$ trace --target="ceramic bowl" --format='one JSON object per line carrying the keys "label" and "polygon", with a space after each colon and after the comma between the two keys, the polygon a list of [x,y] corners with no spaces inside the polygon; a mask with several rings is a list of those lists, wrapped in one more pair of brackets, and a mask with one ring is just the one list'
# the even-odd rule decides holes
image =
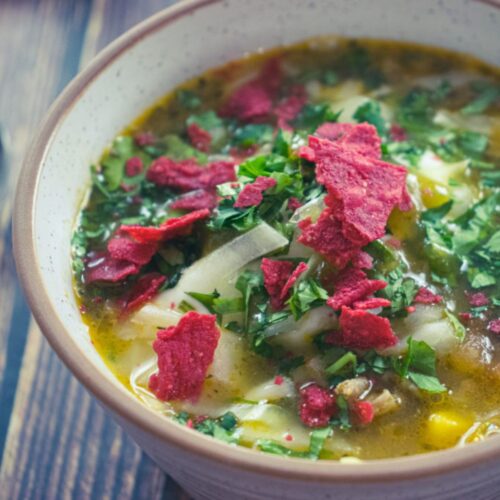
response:
{"label": "ceramic bowl", "polygon": [[151,412],[121,386],[106,367],[91,344],[86,326],[82,323],[72,289],[70,262],[70,237],[78,207],[89,184],[89,166],[122,128],[173,87],[205,70],[259,49],[287,44],[318,35],[332,34],[415,41],[470,53],[494,64],[500,64],[500,11],[492,1],[378,0],[197,0],[182,2],[154,16],[128,32],[102,52],[67,88],[54,105],[28,153],[19,183],[15,211],[15,248],[18,270],[35,317],[47,339],[67,366],[149,455],[196,499],[331,499],[470,498],[498,498],[500,489],[500,437],[464,448],[411,457],[349,464],[326,461],[317,462],[279,457],[221,443]]}

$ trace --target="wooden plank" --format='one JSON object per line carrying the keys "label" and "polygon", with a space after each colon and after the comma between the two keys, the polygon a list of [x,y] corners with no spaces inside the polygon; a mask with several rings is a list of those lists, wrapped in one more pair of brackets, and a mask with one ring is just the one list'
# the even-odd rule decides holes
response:
{"label": "wooden plank", "polygon": [[[52,0],[47,2],[6,0],[0,3],[0,74],[2,78],[2,90],[0,94],[0,124],[4,137],[9,137],[7,154],[2,163],[2,190],[4,194],[0,202],[0,281],[0,390],[0,453],[5,437],[6,427],[12,406],[27,331],[26,322],[29,312],[16,281],[12,256],[10,232],[10,219],[13,193],[24,151],[31,135],[50,103],[76,69],[81,45],[83,31],[89,11],[88,5],[83,1],[74,6],[64,0]],[[68,43],[62,44],[60,39],[68,39]]]}
{"label": "wooden plank", "polygon": [[[28,334],[15,401],[10,420],[0,473],[1,498],[18,499],[41,498],[121,498],[183,499],[187,498],[173,482],[159,470],[98,406],[56,357],[33,324]],[[13,155],[18,163],[34,124],[60,88],[74,73],[81,53],[82,64],[87,62],[90,56],[131,25],[172,1],[98,0],[86,2],[56,0],[43,0],[21,3],[12,0],[0,4],[0,30],[3,39],[8,38],[7,47],[0,40],[0,74],[11,73],[18,88],[22,88],[26,99],[15,104],[19,115],[8,120],[9,131],[16,136]],[[6,53],[15,55],[30,51],[36,52],[28,57],[29,69],[6,63]],[[9,111],[6,91],[0,97],[0,121]],[[10,359],[3,363],[6,370],[16,368]],[[14,171],[8,180],[12,186],[15,176]]]}

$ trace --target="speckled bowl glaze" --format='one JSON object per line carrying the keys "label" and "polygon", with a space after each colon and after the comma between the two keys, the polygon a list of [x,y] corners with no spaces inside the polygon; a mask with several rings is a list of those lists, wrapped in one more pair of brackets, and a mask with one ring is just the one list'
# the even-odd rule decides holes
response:
{"label": "speckled bowl glaze", "polygon": [[92,345],[73,297],[70,264],[70,236],[77,210],[89,182],[88,167],[121,129],[175,85],[209,68],[239,57],[246,52],[295,42],[312,36],[332,34],[416,41],[474,54],[493,64],[500,64],[500,12],[493,1],[453,0],[229,0],[197,0],[181,2],[149,19],[127,33],[100,54],[68,87],[54,105],[27,156],[18,189],[15,214],[15,247],[18,270],[35,317],[52,346],[77,377],[152,458],[196,499],[375,499],[425,498],[429,499],[500,498],[500,437],[463,448],[419,456],[354,464],[281,458],[218,442],[151,412],[121,386],[106,367]]}

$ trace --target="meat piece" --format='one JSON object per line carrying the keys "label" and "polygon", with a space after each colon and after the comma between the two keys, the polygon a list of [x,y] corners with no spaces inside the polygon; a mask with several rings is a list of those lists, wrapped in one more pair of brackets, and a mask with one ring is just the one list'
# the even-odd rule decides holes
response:
{"label": "meat piece", "polygon": [[364,393],[370,389],[371,385],[370,381],[364,377],[355,377],[357,378],[348,379],[341,382],[335,387],[335,394],[342,396],[347,400],[355,399],[359,399]]}
{"label": "meat piece", "polygon": [[371,395],[368,400],[373,406],[375,416],[380,416],[395,410],[399,407],[401,403],[400,399],[393,395],[388,389],[384,389],[381,393],[375,396]]}

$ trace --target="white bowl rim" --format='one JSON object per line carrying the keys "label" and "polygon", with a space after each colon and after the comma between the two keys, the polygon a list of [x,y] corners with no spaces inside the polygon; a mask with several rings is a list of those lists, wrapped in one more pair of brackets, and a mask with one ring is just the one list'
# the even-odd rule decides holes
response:
{"label": "white bowl rim", "polygon": [[[67,334],[67,330],[51,303],[44,287],[41,272],[36,265],[34,210],[38,183],[44,161],[55,134],[68,112],[86,89],[99,75],[104,68],[146,36],[197,10],[225,0],[185,0],[159,12],[132,28],[109,45],[95,57],[87,67],[72,80],[51,107],[37,136],[32,143],[25,157],[15,198],[13,231],[16,265],[19,277],[34,316],[44,335],[63,362],[91,393],[116,415],[159,439],[194,454],[230,467],[294,481],[377,483],[385,483],[422,478],[453,472],[494,461],[500,462],[500,436],[462,447],[407,457],[365,461],[361,464],[340,463],[330,460],[313,461],[295,458],[285,458],[238,446],[231,446],[199,433],[146,409],[141,402],[124,398],[109,381],[94,373],[94,366]],[[489,0],[477,0],[489,4]]]}

